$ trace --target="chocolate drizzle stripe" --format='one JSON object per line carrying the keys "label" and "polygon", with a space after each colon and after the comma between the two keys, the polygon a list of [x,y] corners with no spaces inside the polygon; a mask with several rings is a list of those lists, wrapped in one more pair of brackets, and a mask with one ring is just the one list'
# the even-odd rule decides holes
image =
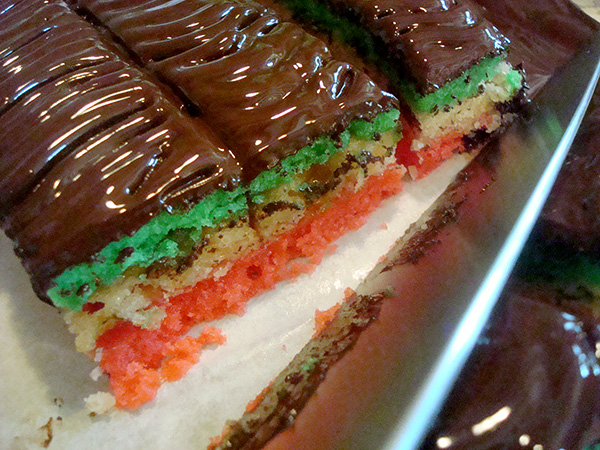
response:
{"label": "chocolate drizzle stripe", "polygon": [[[82,67],[86,67],[111,59],[104,48],[92,40],[89,31],[80,29],[76,27],[57,27],[52,29],[44,35],[43,45],[26,46],[14,55],[0,67],[0,111],[5,111],[7,107],[32,89],[56,79],[65,74]],[[68,57],[62,57],[66,53]]]}
{"label": "chocolate drizzle stripe", "polygon": [[44,29],[33,36],[27,38],[27,40],[20,42],[17,46],[13,46],[13,48],[8,47],[0,51],[0,60],[4,60],[8,57],[13,53],[22,49],[34,43],[41,38],[48,32],[53,28],[49,27]]}
{"label": "chocolate drizzle stripe", "polygon": [[[3,194],[5,204],[9,205],[20,202],[25,195],[57,164],[74,150],[95,136],[113,125],[117,124],[136,112],[149,107],[148,100],[140,91],[141,87],[120,81],[108,88],[108,92],[102,89],[93,89],[89,92],[80,92],[76,102],[69,102],[50,112],[54,114],[64,114],[63,111],[79,118],[75,121],[76,125],[66,132],[49,130],[47,134],[34,140],[27,136],[23,139],[41,144],[40,151],[28,155],[18,160],[5,153],[0,164],[0,170],[8,172],[11,167],[13,172],[0,180],[0,190]],[[30,142],[22,142],[25,148],[32,148]]]}
{"label": "chocolate drizzle stripe", "polygon": [[90,69],[103,63],[103,61],[98,61],[96,62],[91,62],[82,64],[76,67],[73,67],[61,73],[57,73],[55,76],[49,77],[40,82],[33,81],[21,87],[14,96],[6,101],[4,105],[0,106],[0,116],[7,114],[16,105],[23,100],[25,96],[35,95],[36,92],[45,86],[51,84],[59,79],[69,75],[81,69]]}
{"label": "chocolate drizzle stripe", "polygon": [[[78,159],[85,156],[97,143],[118,134],[121,138],[117,141],[111,140],[114,144],[114,151],[124,148],[131,141],[138,136],[151,136],[160,131],[167,120],[166,115],[160,115],[144,119],[148,111],[141,109],[132,113],[125,119],[106,128],[105,132],[91,138],[85,145],[81,145],[76,152],[71,152],[71,158]],[[38,198],[33,201],[29,198],[7,218],[5,225],[7,235],[12,238],[22,232],[48,206],[42,199],[41,191],[45,190],[49,181],[42,179],[34,189],[39,192]],[[144,179],[134,179],[126,189],[127,193],[134,194],[149,177],[149,173]],[[53,194],[44,197],[51,201]],[[152,169],[156,170],[156,163]]]}

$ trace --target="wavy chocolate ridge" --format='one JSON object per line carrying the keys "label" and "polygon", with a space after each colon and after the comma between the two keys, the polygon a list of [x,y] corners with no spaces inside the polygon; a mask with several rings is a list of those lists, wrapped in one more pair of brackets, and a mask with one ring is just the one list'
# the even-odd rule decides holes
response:
{"label": "wavy chocolate ridge", "polygon": [[422,95],[431,93],[458,77],[469,68],[488,56],[499,55],[506,51],[509,41],[482,15],[479,6],[468,0],[429,0],[425,1],[405,0],[319,0],[331,7],[339,14],[361,23],[370,33],[380,40],[383,47],[398,71],[413,82],[418,93]]}
{"label": "wavy chocolate ridge", "polygon": [[340,132],[355,118],[369,120],[396,104],[396,100],[380,89],[364,74],[350,64],[336,60],[322,41],[312,36],[296,25],[282,21],[274,11],[250,1],[220,0],[164,3],[155,1],[129,2],[120,0],[108,1],[82,0],[78,3],[90,13],[164,80],[184,94],[186,99],[197,106],[203,119],[213,127],[230,147],[244,168],[244,178],[248,182],[265,170],[272,168],[281,160],[325,134]]}
{"label": "wavy chocolate ridge", "polygon": [[224,145],[202,121],[185,116],[171,94],[162,90],[150,77],[123,60],[100,36],[97,30],[63,3],[24,0],[0,13],[2,46],[3,64],[0,70],[0,134],[4,145],[0,149],[0,208],[2,227],[15,242],[16,250],[33,279],[34,288],[42,298],[52,284],[52,280],[68,267],[89,260],[109,243],[134,232],[165,208],[186,209],[214,190],[233,188],[241,179],[239,166]]}

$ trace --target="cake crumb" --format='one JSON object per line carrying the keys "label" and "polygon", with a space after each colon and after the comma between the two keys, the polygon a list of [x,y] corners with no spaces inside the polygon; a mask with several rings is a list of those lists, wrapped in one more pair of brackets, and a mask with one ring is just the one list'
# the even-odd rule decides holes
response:
{"label": "cake crumb", "polygon": [[272,380],[256,397],[247,404],[245,411],[247,413],[249,413],[254,411],[258,408],[265,398],[268,392],[272,389],[273,384]]}
{"label": "cake crumb", "polygon": [[16,450],[27,450],[44,448],[49,448],[53,439],[55,431],[55,426],[61,422],[63,418],[59,417],[49,417],[46,423],[29,431],[25,434],[19,436],[15,436],[13,444],[10,448]]}
{"label": "cake crumb", "polygon": [[93,413],[93,416],[101,414],[105,414],[115,407],[116,402],[115,398],[111,393],[105,392],[99,392],[95,394],[92,394],[85,399],[86,406],[91,413]]}
{"label": "cake crumb", "polygon": [[99,381],[98,380],[104,373],[100,367],[98,366],[97,366],[90,372],[89,376],[95,381]]}
{"label": "cake crumb", "polygon": [[50,417],[47,423],[41,427],[40,428],[41,431],[45,432],[47,436],[42,445],[43,448],[48,448],[53,438],[53,430],[52,426],[53,422],[53,418],[51,417]]}
{"label": "cake crumb", "polygon": [[413,165],[412,165],[408,167],[408,171],[411,178],[411,179],[415,180],[419,178],[419,175],[417,167]]}
{"label": "cake crumb", "polygon": [[340,303],[336,303],[335,305],[330,308],[326,310],[322,311],[318,309],[315,312],[315,336],[321,333],[325,328],[333,319],[336,315],[340,307]]}

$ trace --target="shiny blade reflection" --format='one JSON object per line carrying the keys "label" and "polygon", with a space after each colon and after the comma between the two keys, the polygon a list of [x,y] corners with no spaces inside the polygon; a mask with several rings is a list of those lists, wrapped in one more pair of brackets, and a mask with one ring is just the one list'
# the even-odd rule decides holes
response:
{"label": "shiny blade reflection", "polygon": [[[433,278],[417,296],[438,311],[411,322],[412,334],[409,345],[411,351],[402,353],[395,376],[378,406],[380,417],[385,417],[381,429],[369,431],[355,441],[357,448],[374,448],[373,442],[381,442],[386,449],[409,450],[417,447],[440,408],[455,379],[459,373],[485,324],[540,211],[574,138],[594,90],[599,75],[600,39],[597,35],[586,50],[579,53],[567,68],[553,79],[535,101],[536,107],[529,120],[518,121],[501,139],[483,152],[466,172],[469,182],[450,190],[444,201],[452,202],[458,218],[440,232],[437,254],[428,254],[415,265],[385,269],[370,278],[359,292],[374,292],[383,286],[393,286],[396,293],[406,293],[407,284],[403,280],[412,272],[429,264],[428,272],[437,271],[434,282],[445,287],[431,286]],[[398,247],[387,258],[383,266],[389,268],[401,251]],[[409,376],[400,367],[412,366]],[[444,301],[433,300],[428,296],[442,296]]]}

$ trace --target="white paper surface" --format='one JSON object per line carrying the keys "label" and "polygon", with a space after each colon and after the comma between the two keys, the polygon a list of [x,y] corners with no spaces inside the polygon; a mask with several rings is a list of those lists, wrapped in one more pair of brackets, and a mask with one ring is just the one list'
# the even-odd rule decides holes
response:
{"label": "white paper surface", "polygon": [[[133,412],[116,411],[91,418],[83,400],[95,392],[108,390],[105,376],[94,382],[89,375],[96,364],[75,351],[74,341],[56,310],[38,300],[29,285],[29,280],[12,250],[12,244],[4,235],[0,236],[0,422],[0,449],[48,448],[65,450],[104,449],[197,449],[208,445],[210,437],[219,435],[226,421],[238,419],[247,405],[291,360],[313,335],[315,309],[324,310],[343,300],[346,287],[354,289],[400,236],[432,204],[467,161],[468,157],[462,155],[448,162],[424,180],[408,183],[401,194],[385,202],[364,227],[345,236],[337,242],[337,247],[312,274],[302,276],[252,300],[243,316],[227,317],[215,323],[227,337],[227,344],[202,352],[200,362],[181,380],[163,386],[154,401]],[[48,440],[51,427],[52,439]]]}

